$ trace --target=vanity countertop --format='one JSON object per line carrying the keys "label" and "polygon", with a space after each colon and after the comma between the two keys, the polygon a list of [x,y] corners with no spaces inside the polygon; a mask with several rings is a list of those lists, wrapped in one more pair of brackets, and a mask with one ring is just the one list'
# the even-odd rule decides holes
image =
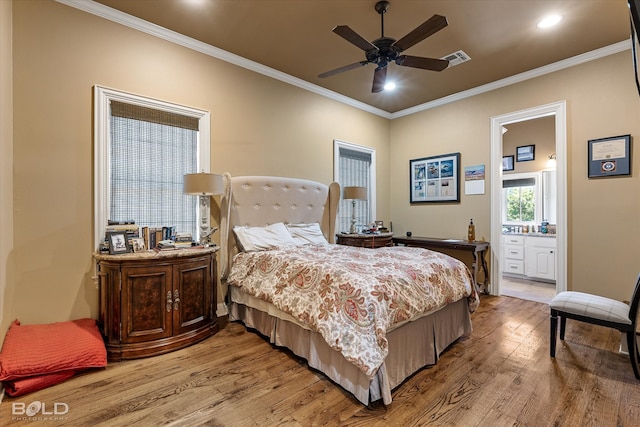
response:
{"label": "vanity countertop", "polygon": [[555,238],[557,234],[547,233],[543,233],[535,232],[531,233],[515,232],[504,232],[501,234],[506,235],[529,236],[536,237],[540,237]]}

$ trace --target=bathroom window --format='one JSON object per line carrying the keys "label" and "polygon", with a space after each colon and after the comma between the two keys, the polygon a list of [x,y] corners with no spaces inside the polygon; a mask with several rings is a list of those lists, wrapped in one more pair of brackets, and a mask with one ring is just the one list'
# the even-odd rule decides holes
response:
{"label": "bathroom window", "polygon": [[503,178],[503,224],[536,224],[541,222],[541,200],[540,177],[539,173],[526,173],[524,174],[511,174],[507,177]]}

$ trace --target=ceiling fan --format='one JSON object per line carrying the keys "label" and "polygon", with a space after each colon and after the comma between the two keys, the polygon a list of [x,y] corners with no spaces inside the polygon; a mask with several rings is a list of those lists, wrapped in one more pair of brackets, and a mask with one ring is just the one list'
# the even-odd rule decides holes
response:
{"label": "ceiling fan", "polygon": [[373,94],[380,92],[384,89],[387,73],[387,65],[394,60],[397,65],[436,71],[441,71],[447,68],[449,64],[449,60],[411,56],[400,53],[449,25],[445,16],[435,15],[410,32],[399,40],[384,36],[384,16],[390,5],[388,1],[378,1],[375,6],[375,11],[381,15],[381,37],[370,42],[362,37],[349,27],[345,25],[336,26],[332,31],[365,52],[366,60],[347,65],[322,73],[318,77],[323,78],[364,66],[370,63],[377,64],[374,74],[372,89]]}

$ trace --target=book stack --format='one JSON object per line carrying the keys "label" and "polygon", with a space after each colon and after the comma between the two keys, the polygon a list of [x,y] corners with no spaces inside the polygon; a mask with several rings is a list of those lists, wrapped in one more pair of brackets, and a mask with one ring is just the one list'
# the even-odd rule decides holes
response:
{"label": "book stack", "polygon": [[168,250],[175,250],[176,248],[175,244],[173,240],[162,240],[157,243],[156,249],[161,251]]}
{"label": "book stack", "polygon": [[174,240],[174,243],[177,248],[189,248],[193,245],[193,241],[191,233],[183,232],[185,233],[176,233]]}
{"label": "book stack", "polygon": [[158,227],[148,227],[144,226],[146,227],[142,227],[142,238],[144,239],[146,247],[152,249],[157,247],[159,242],[165,240],[173,240],[175,232],[175,227],[170,226]]}

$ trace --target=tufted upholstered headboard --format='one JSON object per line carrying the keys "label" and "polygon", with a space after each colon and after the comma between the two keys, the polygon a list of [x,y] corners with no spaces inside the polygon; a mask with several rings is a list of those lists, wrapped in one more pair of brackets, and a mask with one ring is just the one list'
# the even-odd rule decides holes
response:
{"label": "tufted upholstered headboard", "polygon": [[334,182],[328,185],[308,180],[266,176],[246,176],[232,177],[226,173],[226,187],[221,203],[221,237],[223,248],[221,260],[221,278],[226,278],[230,268],[232,259],[238,250],[233,231],[233,226],[264,226],[278,222],[289,223],[319,223],[326,239],[331,243],[335,243],[335,233],[337,210],[340,197],[340,188],[338,183]]}

